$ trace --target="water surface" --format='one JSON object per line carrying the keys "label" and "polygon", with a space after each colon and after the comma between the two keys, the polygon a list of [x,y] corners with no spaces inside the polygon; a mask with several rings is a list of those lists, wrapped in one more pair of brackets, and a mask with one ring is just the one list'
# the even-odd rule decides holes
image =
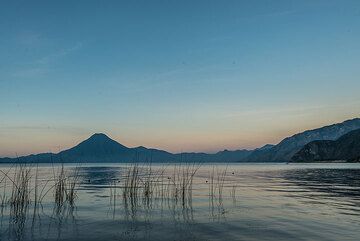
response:
{"label": "water surface", "polygon": [[[60,166],[56,165],[42,164],[38,167],[39,187],[46,186],[49,190],[40,205],[35,206],[33,201],[23,210],[16,212],[5,201],[1,207],[0,226],[0,240],[179,240],[327,240],[359,240],[360,232],[360,164],[329,164],[320,164],[225,164],[212,165],[202,164],[194,176],[191,195],[186,197],[185,203],[180,197],[175,201],[170,188],[166,188],[174,177],[174,169],[180,166],[151,164],[152,173],[159,176],[162,172],[163,183],[157,185],[149,199],[143,198],[142,189],[137,200],[124,199],[124,177],[128,172],[130,165],[118,164],[93,164],[65,165],[65,170],[68,175],[78,170],[77,197],[72,205],[68,203],[59,206],[54,203],[54,192],[51,187]],[[12,183],[4,175],[12,177],[15,167],[8,165],[1,165],[1,197],[10,196]],[[224,186],[219,194],[219,182]],[[212,180],[214,184],[214,191],[211,195]],[[34,188],[29,193],[34,196]],[[36,169],[33,165],[32,176]],[[210,179],[214,172],[214,180]],[[224,179],[219,178],[225,173]]]}

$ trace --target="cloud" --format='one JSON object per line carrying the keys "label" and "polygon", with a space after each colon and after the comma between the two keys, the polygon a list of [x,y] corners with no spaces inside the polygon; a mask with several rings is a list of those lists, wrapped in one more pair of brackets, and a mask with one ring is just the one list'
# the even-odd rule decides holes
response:
{"label": "cloud", "polygon": [[2,126],[1,125],[0,130],[7,131],[12,131],[17,130],[35,132],[54,132],[58,133],[85,134],[89,133],[89,130],[85,128],[80,127],[68,126],[64,125],[58,126],[54,126],[46,124],[40,124],[38,125],[20,125]]}
{"label": "cloud", "polygon": [[[18,69],[10,74],[12,77],[19,78],[32,78],[42,76],[50,72],[51,70],[51,64],[64,58],[65,58],[83,47],[83,42],[79,42],[70,47],[64,48],[63,48],[57,51],[51,53],[47,55],[28,63],[24,64],[24,66],[23,67]],[[28,42],[31,42],[29,38]]]}
{"label": "cloud", "polygon": [[30,31],[29,30],[25,31],[21,31],[15,35],[15,42],[19,44],[27,47],[31,47],[44,45],[47,41],[41,34],[34,31]]}
{"label": "cloud", "polygon": [[29,78],[43,75],[49,72],[49,70],[48,68],[40,67],[32,67],[30,68],[26,68],[18,70],[17,71],[12,73],[12,76],[18,78]]}
{"label": "cloud", "polygon": [[323,106],[302,107],[290,106],[292,107],[280,108],[274,108],[258,109],[244,110],[239,112],[235,112],[229,113],[224,115],[223,118],[227,118],[248,117],[254,117],[256,116],[257,118],[267,116],[289,115],[297,115],[301,114],[305,112],[319,110],[325,107]]}
{"label": "cloud", "polygon": [[68,48],[65,48],[53,53],[48,55],[41,58],[36,61],[39,64],[48,64],[52,62],[53,61],[55,61],[65,57],[78,50],[82,48],[83,47],[83,43],[81,42],[79,42],[74,45]]}
{"label": "cloud", "polygon": [[322,111],[326,112],[342,110],[342,109],[353,108],[360,104],[360,100],[354,100],[344,103],[339,103],[335,104],[333,103],[321,105],[306,106],[300,107],[302,106],[291,106],[285,107],[273,108],[253,109],[227,113],[222,116],[222,118],[238,118],[242,117],[259,118],[263,117],[284,116],[292,115],[295,116],[301,116],[309,114],[318,114]]}
{"label": "cloud", "polygon": [[270,18],[273,17],[280,17],[285,16],[292,15],[298,12],[294,10],[285,10],[283,11],[276,11],[262,14],[258,15],[255,16],[260,17],[266,17],[264,18],[268,17]]}

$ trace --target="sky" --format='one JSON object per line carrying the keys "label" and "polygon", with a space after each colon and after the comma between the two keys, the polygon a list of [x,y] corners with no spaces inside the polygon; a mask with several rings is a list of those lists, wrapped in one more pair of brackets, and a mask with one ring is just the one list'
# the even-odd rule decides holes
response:
{"label": "sky", "polygon": [[171,1],[2,1],[0,9],[0,156],[12,156],[44,152],[54,152],[71,147],[95,133],[101,132],[129,147],[144,146],[162,149],[173,152],[192,151],[214,152],[225,149],[255,148],[268,143],[276,144],[283,138],[301,131],[339,122],[360,116],[360,1],[315,1],[281,1],[219,1]]}

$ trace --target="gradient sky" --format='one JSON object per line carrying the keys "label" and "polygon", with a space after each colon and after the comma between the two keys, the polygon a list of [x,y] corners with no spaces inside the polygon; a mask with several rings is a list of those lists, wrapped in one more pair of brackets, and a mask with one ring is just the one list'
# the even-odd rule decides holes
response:
{"label": "gradient sky", "polygon": [[306,129],[334,123],[359,116],[360,104],[360,1],[291,1],[287,0],[265,1],[101,1],[15,1],[1,1],[0,12],[0,156],[11,156],[50,151],[58,151],[72,146],[95,132],[103,132],[127,146],[148,146],[175,152],[186,151],[202,151],[213,152],[224,149],[254,148],[267,143],[276,143],[285,137]]}

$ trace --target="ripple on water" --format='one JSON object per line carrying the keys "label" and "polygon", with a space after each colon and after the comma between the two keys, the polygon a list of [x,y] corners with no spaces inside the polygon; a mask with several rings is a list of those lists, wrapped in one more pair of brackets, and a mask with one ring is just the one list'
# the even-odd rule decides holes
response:
{"label": "ripple on water", "polygon": [[[41,208],[34,210],[34,205],[30,204],[21,212],[15,216],[10,206],[5,205],[1,206],[0,240],[206,240],[358,240],[360,232],[360,165],[333,164],[303,165],[260,164],[256,165],[202,165],[194,178],[191,200],[184,205],[169,198],[154,197],[149,204],[142,198],[127,201],[123,196],[124,174],[129,166],[112,164],[106,165],[80,165],[78,195],[74,206],[53,207],[53,193],[49,192]],[[213,169],[217,173],[227,169],[221,195],[216,191],[214,196],[209,195],[209,176]],[[42,165],[40,169],[42,184],[53,177],[53,170],[51,166]],[[171,177],[174,167],[168,164],[164,170],[164,177]],[[153,170],[165,168],[161,165],[152,165]],[[71,171],[75,167],[65,165],[67,171]],[[116,198],[111,200],[112,192],[116,193]],[[146,181],[146,176],[142,174],[141,179]],[[168,178],[165,183],[171,183]],[[5,187],[2,182],[1,190]]]}

